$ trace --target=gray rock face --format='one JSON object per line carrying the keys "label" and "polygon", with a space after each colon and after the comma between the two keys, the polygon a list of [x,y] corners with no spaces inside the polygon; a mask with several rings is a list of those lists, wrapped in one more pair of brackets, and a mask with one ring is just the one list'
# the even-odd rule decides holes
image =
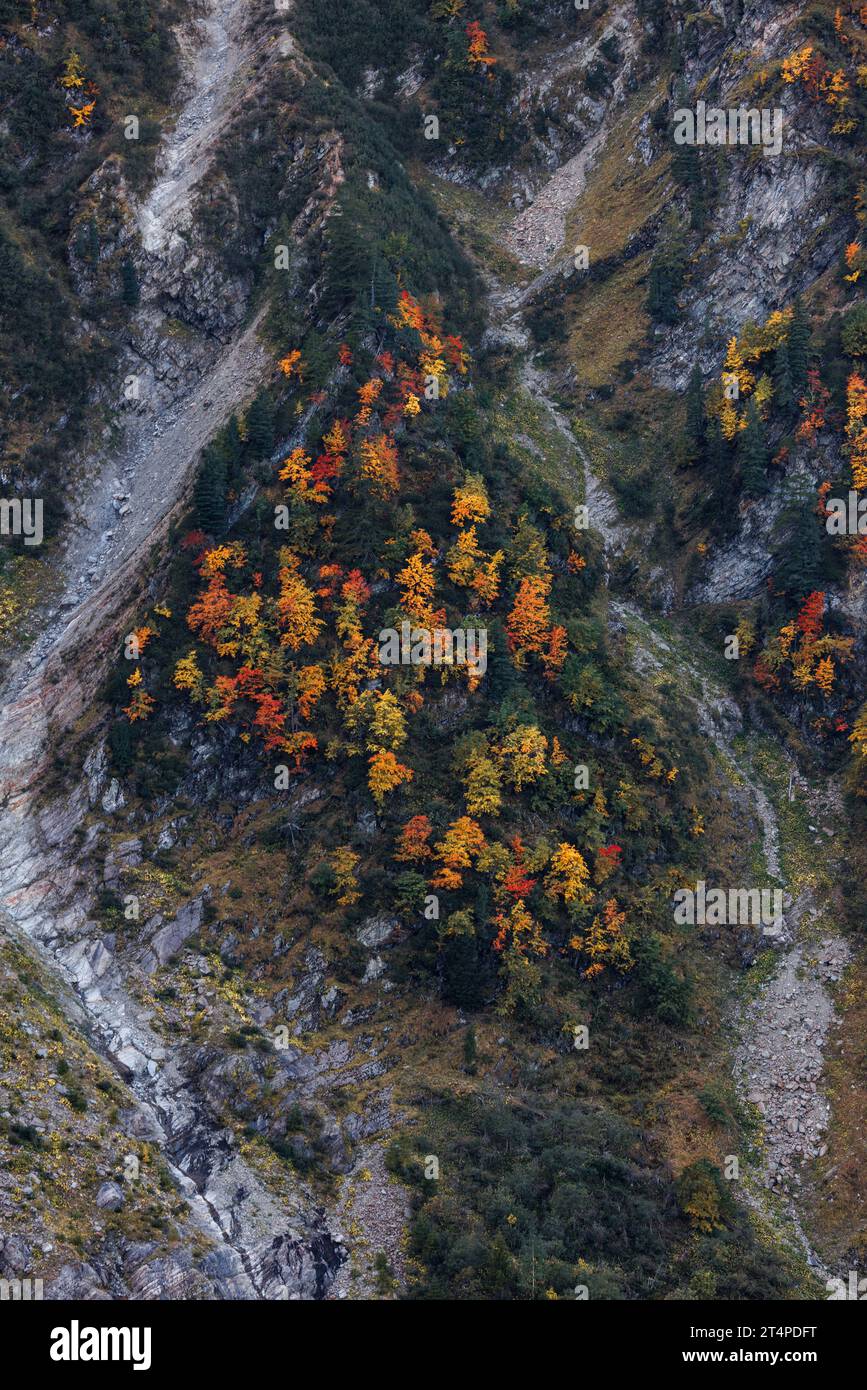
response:
{"label": "gray rock face", "polygon": [[385,971],[385,963],[380,955],[374,955],[368,960],[362,980],[362,984],[369,984],[381,977]]}
{"label": "gray rock face", "polygon": [[181,908],[174,920],[159,928],[151,939],[149,947],[143,958],[143,967],[151,973],[170,959],[201,926],[205,903],[209,895],[202,893]]}
{"label": "gray rock face", "polygon": [[97,804],[107,777],[107,757],[104,743],[100,743],[92,749],[85,760],[83,768],[87,781],[88,798],[91,808]]}
{"label": "gray rock face", "polygon": [[104,865],[103,876],[106,886],[113,888],[119,886],[124,869],[137,867],[142,861],[142,845],[141,840],[134,838],[117,844],[107,852]]}
{"label": "gray rock face", "polygon": [[[749,319],[762,324],[770,314],[802,290],[840,255],[844,239],[842,226],[825,217],[829,174],[817,162],[801,159],[795,149],[786,149],[778,159],[761,159],[757,164],[741,157],[732,158],[723,202],[715,217],[714,238],[738,237],[737,251],[719,256],[710,275],[696,277],[696,287],[682,293],[683,320],[672,328],[658,331],[653,354],[653,375],[660,384],[682,392],[696,359],[696,348],[710,328],[716,347],[699,355],[703,372],[720,371],[728,337],[739,332]],[[809,271],[801,263],[801,249],[808,242],[811,247]]]}
{"label": "gray rock face", "polygon": [[117,1183],[109,1181],[101,1184],[96,1195],[96,1203],[99,1208],[114,1212],[118,1211],[124,1206],[124,1195],[122,1189]]}
{"label": "gray rock face", "polygon": [[108,789],[102,797],[101,801],[102,809],[107,813],[111,814],[121,809],[125,806],[126,802],[118,781],[115,777],[111,781]]}
{"label": "gray rock face", "polygon": [[[129,226],[130,194],[116,160],[93,172],[89,190],[96,201],[125,208],[114,225],[118,250],[134,259],[141,284],[141,305],[130,323],[131,349],[124,367],[136,377],[139,396],[119,401],[123,370],[105,387],[105,408],[125,411],[126,431],[111,459],[88,459],[86,487],[78,501],[88,524],[70,527],[63,563],[66,587],[30,652],[11,672],[0,709],[0,874],[5,931],[27,935],[54,976],[63,1005],[88,1024],[92,1042],[126,1079],[161,1157],[187,1204],[189,1225],[201,1238],[189,1263],[155,1265],[152,1252],[116,1246],[60,1270],[49,1296],[94,1298],[142,1296],[254,1298],[322,1296],[342,1254],[332,1240],[322,1211],[300,1182],[277,1194],[238,1153],[195,1068],[194,1050],[184,1034],[164,1040],[155,1029],[142,962],[93,920],[90,895],[100,885],[79,883],[69,866],[79,863],[82,822],[91,807],[113,817],[125,810],[125,793],[100,744],[89,752],[82,785],[63,798],[41,798],[41,780],[49,763],[55,730],[69,729],[88,705],[116,639],[140,594],[141,555],[162,538],[200,450],[231,411],[258,386],[267,359],[257,339],[258,318],[245,325],[249,280],[230,278],[195,213],[197,193],[233,107],[229,94],[254,46],[246,31],[250,8],[240,0],[207,0],[201,21],[185,35],[183,48],[188,70],[183,107],[163,143],[155,186],[136,210],[138,227]],[[202,896],[156,927],[147,949],[148,970],[161,966],[199,928]],[[144,853],[137,837],[108,848],[104,868],[104,885],[116,893]],[[323,155],[324,174],[336,185],[340,154],[335,141]],[[325,210],[317,190],[303,214],[312,226]],[[109,1212],[123,1189],[106,1182],[101,1190]]]}
{"label": "gray rock face", "polygon": [[0,1269],[5,1277],[27,1274],[32,1267],[33,1255],[31,1244],[25,1238],[15,1235],[11,1235],[0,1241]]}
{"label": "gray rock face", "polygon": [[45,1297],[52,1300],[67,1301],[75,1300],[98,1301],[111,1300],[111,1294],[100,1286],[99,1278],[95,1269],[89,1264],[83,1262],[75,1264],[65,1264],[45,1289]]}
{"label": "gray rock face", "polygon": [[356,937],[360,944],[372,950],[388,942],[399,929],[400,924],[397,918],[385,913],[381,913],[367,919],[356,931]]}

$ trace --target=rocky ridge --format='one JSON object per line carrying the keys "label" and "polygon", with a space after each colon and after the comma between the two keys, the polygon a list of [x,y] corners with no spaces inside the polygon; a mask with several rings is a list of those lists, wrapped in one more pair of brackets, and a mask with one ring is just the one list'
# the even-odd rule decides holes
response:
{"label": "rocky ridge", "polygon": [[[201,21],[181,36],[187,63],[187,95],[177,123],[164,144],[156,185],[135,215],[144,250],[141,308],[136,317],[131,360],[137,364],[138,395],[118,454],[90,472],[78,526],[74,526],[62,562],[66,588],[58,611],[48,611],[41,637],[6,681],[0,719],[0,870],[6,932],[24,934],[82,1002],[94,1044],[116,1067],[137,1100],[136,1113],[167,1161],[195,1223],[216,1251],[208,1266],[211,1290],[218,1297],[316,1297],[322,1295],[343,1255],[315,1201],[302,1191],[278,1201],[232,1145],[234,1139],[211,1110],[190,1049],[171,1049],[154,1030],[150,1010],[136,997],[116,942],[89,916],[94,892],[70,878],[69,867],[77,858],[75,837],[89,808],[89,788],[105,810],[118,809],[118,790],[103,780],[97,749],[86,780],[65,805],[43,795],[52,746],[85,710],[121,620],[140,594],[143,547],[159,539],[188,487],[191,465],[214,430],[261,378],[265,358],[256,338],[257,319],[244,328],[244,289],[217,283],[190,243],[192,198],[229,114],[234,86],[254,49],[244,39],[246,12],[239,0],[212,0]],[[211,305],[220,290],[222,342],[208,336],[167,355],[163,299]],[[64,1271],[49,1288],[57,1296],[103,1296],[89,1266]],[[132,1250],[122,1278],[153,1293],[166,1271],[145,1273],[144,1252]],[[168,942],[158,931],[152,949],[158,960]],[[173,923],[174,939],[186,929]]]}

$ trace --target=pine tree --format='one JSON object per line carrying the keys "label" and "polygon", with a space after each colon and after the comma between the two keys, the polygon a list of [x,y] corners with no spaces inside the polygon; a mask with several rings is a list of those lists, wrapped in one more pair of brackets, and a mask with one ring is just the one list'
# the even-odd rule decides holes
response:
{"label": "pine tree", "polygon": [[375,316],[379,314],[393,314],[397,307],[399,288],[398,282],[394,274],[388,266],[381,258],[377,258],[372,269],[370,288],[370,308]]}
{"label": "pine tree", "polygon": [[706,227],[708,215],[708,204],[704,181],[700,164],[697,168],[697,178],[690,188],[690,229],[701,233]]}
{"label": "pine tree", "polygon": [[793,307],[793,313],[788,336],[788,353],[793,387],[797,396],[806,383],[808,363],[808,349],[810,337],[810,324],[800,296],[796,296]]}
{"label": "pine tree", "polygon": [[810,492],[802,496],[794,496],[782,514],[782,522],[791,524],[791,531],[775,554],[774,586],[798,603],[807,595],[821,588],[827,580],[826,565],[826,534],[815,510],[815,495]]}
{"label": "pine tree", "polygon": [[222,433],[222,441],[226,459],[227,469],[227,481],[229,488],[238,491],[242,480],[242,470],[243,442],[241,438],[237,415],[233,413],[230,418]]}
{"label": "pine tree", "polygon": [[754,400],[749,400],[746,412],[746,427],[739,433],[737,447],[737,458],[744,492],[751,497],[758,497],[767,492],[768,485],[765,473],[767,465],[767,458],[762,423]]}
{"label": "pine tree", "polygon": [[772,376],[774,388],[774,398],[777,405],[783,411],[791,410],[795,402],[789,348],[784,341],[776,350]]}
{"label": "pine tree", "polygon": [[728,471],[728,456],[726,444],[719,421],[715,419],[709,424],[706,440],[705,459],[708,472],[715,478]]}
{"label": "pine tree", "polygon": [[248,444],[255,457],[262,458],[269,456],[274,447],[274,412],[269,393],[263,389],[258,394],[252,403],[247,414],[246,421]]}
{"label": "pine tree", "polygon": [[686,265],[686,255],[682,237],[675,223],[670,223],[665,234],[658,244],[652,260],[648,278],[648,310],[652,318],[663,323],[672,324],[677,321],[679,314],[677,296],[683,284]]}
{"label": "pine tree", "polygon": [[226,516],[226,462],[222,453],[212,445],[205,450],[201,467],[196,482],[194,493],[194,504],[197,522],[203,531],[215,537],[220,536],[225,528]]}
{"label": "pine tree", "polygon": [[140,300],[140,291],[138,278],[135,267],[132,261],[128,259],[122,263],[122,297],[123,303],[131,307],[136,307]]}

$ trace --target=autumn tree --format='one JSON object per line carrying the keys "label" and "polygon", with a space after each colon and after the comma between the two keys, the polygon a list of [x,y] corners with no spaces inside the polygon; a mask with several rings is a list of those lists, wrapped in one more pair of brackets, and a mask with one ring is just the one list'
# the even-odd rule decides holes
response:
{"label": "autumn tree", "polygon": [[300,560],[287,546],[280,550],[280,563],[279,576],[280,590],[277,606],[280,626],[282,630],[281,645],[295,652],[304,646],[315,642],[323,626],[322,620],[317,617],[314,595],[300,574]]}
{"label": "autumn tree", "polygon": [[123,709],[130,723],[148,720],[155,704],[154,698],[144,689],[141,667],[137,667],[128,678],[127,683],[131,692],[130,704]]}
{"label": "autumn tree", "polygon": [[867,383],[859,372],[851,372],[847,384],[847,397],[846,450],[849,455],[853,487],[860,491],[867,490]]}
{"label": "autumn tree", "polygon": [[467,60],[470,66],[483,70],[490,79],[490,68],[498,61],[489,51],[487,34],[478,21],[471,21],[466,27],[466,33],[468,40],[468,47]]}
{"label": "autumn tree", "polygon": [[486,521],[490,515],[490,505],[484,480],[481,474],[469,472],[465,476],[463,483],[455,489],[451,515],[452,524],[459,527]]}
{"label": "autumn tree", "polygon": [[173,676],[173,683],[177,689],[187,691],[195,701],[200,701],[203,695],[204,687],[204,676],[199,666],[196,652],[194,648],[177,662],[175,668]]}
{"label": "autumn tree", "polygon": [[434,626],[431,602],[435,593],[436,581],[433,565],[426,561],[423,548],[418,548],[407,559],[402,569],[396,576],[396,580],[401,590],[401,604],[405,611],[420,624],[427,627]]}
{"label": "autumn tree", "polygon": [[519,725],[497,746],[496,755],[502,766],[506,779],[518,792],[526,785],[532,784],[548,773],[546,762],[548,739],[535,725]]}
{"label": "autumn tree", "polygon": [[386,749],[377,749],[369,758],[368,786],[377,806],[381,808],[386,795],[401,785],[412,780],[414,776],[413,770],[398,761],[394,753]]}
{"label": "autumn tree", "polygon": [[515,654],[516,664],[522,665],[527,654],[533,652],[540,653],[544,651],[550,630],[550,612],[548,603],[551,581],[549,575],[530,575],[521,580],[512,609],[506,621],[509,649]]}
{"label": "autumn tree", "polygon": [[393,496],[398,490],[399,485],[397,448],[392,437],[385,434],[380,434],[373,439],[364,439],[360,445],[361,465],[360,469],[361,477],[369,483],[372,492],[377,498],[387,499]]}
{"label": "autumn tree", "polygon": [[434,845],[434,851],[442,866],[435,874],[431,882],[433,887],[452,889],[460,888],[463,880],[460,870],[472,868],[473,859],[485,848],[485,836],[479,824],[469,816],[462,816],[450,824],[443,839]]}
{"label": "autumn tree", "polygon": [[625,913],[618,910],[618,903],[612,898],[605,903],[602,913],[595,915],[590,926],[585,932],[574,935],[570,940],[570,948],[585,957],[590,962],[582,972],[585,978],[594,978],[608,966],[622,973],[631,969],[634,963],[628,941],[623,930],[626,919]]}
{"label": "autumn tree", "polygon": [[315,706],[327,688],[327,684],[324,672],[319,665],[313,664],[301,667],[296,674],[296,697],[298,710],[302,718],[306,720],[310,718]]}
{"label": "autumn tree", "polygon": [[429,842],[432,831],[431,824],[427,816],[421,814],[412,817],[402,828],[398,836],[394,859],[400,862],[419,862],[430,857],[432,852]]}
{"label": "autumn tree", "polygon": [[523,955],[528,954],[542,956],[548,952],[549,947],[542,934],[541,928],[522,900],[515,901],[506,913],[502,911],[495,914],[494,923],[498,929],[497,934],[493,942],[493,949],[498,951],[513,950]]}
{"label": "autumn tree", "polygon": [[331,854],[329,862],[334,878],[334,883],[331,891],[336,898],[339,906],[351,906],[360,899],[361,895],[358,887],[357,868],[360,861],[359,855],[348,846],[338,846]]}
{"label": "autumn tree", "polygon": [[468,814],[473,817],[484,814],[495,816],[499,814],[502,803],[500,770],[490,757],[478,753],[471,756],[466,765],[464,772],[466,807]]}
{"label": "autumn tree", "polygon": [[552,856],[544,884],[546,893],[552,898],[561,897],[565,904],[579,906],[591,901],[592,894],[589,888],[589,869],[583,856],[577,848],[565,842],[561,842]]}
{"label": "autumn tree", "polygon": [[82,61],[77,51],[73,50],[68,55],[60,81],[61,85],[68,90],[82,87],[84,83],[84,71]]}

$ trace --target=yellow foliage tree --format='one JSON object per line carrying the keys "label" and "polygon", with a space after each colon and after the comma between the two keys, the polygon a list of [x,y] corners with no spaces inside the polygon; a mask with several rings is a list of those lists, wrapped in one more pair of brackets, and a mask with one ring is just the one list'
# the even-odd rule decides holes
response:
{"label": "yellow foliage tree", "polygon": [[548,749],[548,738],[534,725],[520,725],[508,735],[498,747],[496,753],[503,766],[506,778],[518,792],[526,785],[534,783],[547,774],[546,757]]}
{"label": "yellow foliage tree", "polygon": [[590,872],[584,857],[577,848],[566,842],[561,842],[552,856],[544,884],[546,893],[553,898],[561,897],[566,904],[582,905],[590,901],[592,894],[589,887]]}
{"label": "yellow foliage tree", "polygon": [[360,857],[348,846],[339,846],[333,852],[330,858],[330,865],[335,877],[334,887],[330,891],[336,896],[338,905],[349,907],[359,900],[361,895],[358,889],[356,872]]}
{"label": "yellow foliage tree", "polygon": [[477,822],[468,816],[461,816],[449,826],[443,839],[434,845],[435,855],[442,861],[442,866],[432,878],[432,886],[448,889],[458,888],[463,884],[460,870],[472,867],[472,861],[483,851],[486,842],[484,834]]}
{"label": "yellow foliage tree", "polygon": [[60,84],[67,90],[83,86],[84,80],[84,72],[81,58],[77,51],[72,50],[67,58],[63,74],[60,79]]}
{"label": "yellow foliage tree", "polygon": [[277,606],[280,625],[283,630],[280,644],[294,651],[305,645],[315,642],[324,623],[316,616],[315,600],[312,592],[300,574],[300,560],[288,547],[282,547],[280,554],[281,566],[279,570],[280,591]]}
{"label": "yellow foliage tree", "polygon": [[475,756],[469,761],[465,770],[465,792],[467,813],[472,816],[487,814],[495,817],[499,814],[502,802],[500,773],[494,762],[486,756]]}
{"label": "yellow foliage tree", "polygon": [[414,776],[413,770],[398,762],[393,752],[383,749],[379,749],[371,755],[369,762],[368,787],[377,805],[381,808],[385,796],[404,783],[411,781]]}
{"label": "yellow foliage tree", "polygon": [[204,689],[204,676],[199,666],[195,650],[191,650],[187,655],[179,660],[174,668],[173,683],[177,689],[188,691],[193,699],[197,701],[202,700]]}
{"label": "yellow foliage tree", "polygon": [[608,966],[622,973],[631,969],[634,964],[629,945],[623,930],[626,917],[624,912],[619,911],[616,898],[607,901],[601,914],[595,915],[588,930],[571,938],[570,947],[586,956],[591,963],[582,972],[587,979],[599,974]]}
{"label": "yellow foliage tree", "polygon": [[480,473],[467,473],[463,484],[455,489],[451,517],[452,525],[462,527],[469,523],[477,523],[486,521],[490,515],[490,505],[484,481]]}

